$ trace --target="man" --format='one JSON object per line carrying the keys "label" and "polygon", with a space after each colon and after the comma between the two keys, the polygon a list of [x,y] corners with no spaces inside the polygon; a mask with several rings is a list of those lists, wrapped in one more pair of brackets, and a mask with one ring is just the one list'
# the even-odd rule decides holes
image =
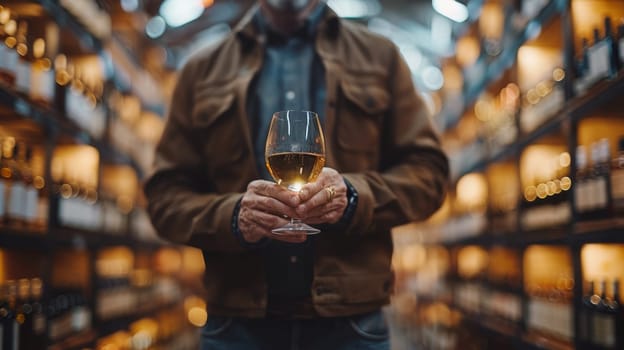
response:
{"label": "man", "polygon": [[[426,107],[414,89],[409,69],[392,43],[356,24],[341,20],[321,0],[261,0],[224,41],[192,57],[183,68],[173,97],[166,127],[156,152],[155,168],[145,184],[151,218],[160,235],[174,242],[195,246],[203,250],[206,267],[205,280],[209,318],[202,332],[202,349],[389,349],[389,339],[381,308],[388,303],[394,281],[391,267],[392,243],[390,230],[393,226],[427,218],[442,202],[448,175],[447,159],[441,150]],[[287,109],[318,111],[322,119],[326,142],[326,166],[316,181],[304,186],[298,195],[272,182],[264,163],[264,145],[271,113]],[[322,229],[318,235],[275,235],[270,230],[286,223],[291,216]]]}

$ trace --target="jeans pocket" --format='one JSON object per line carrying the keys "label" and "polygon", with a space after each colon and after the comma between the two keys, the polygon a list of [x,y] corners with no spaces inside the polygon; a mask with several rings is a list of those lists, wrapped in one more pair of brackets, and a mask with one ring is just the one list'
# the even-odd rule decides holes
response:
{"label": "jeans pocket", "polygon": [[217,336],[225,332],[232,323],[233,319],[231,317],[213,316],[209,316],[207,322],[203,327],[201,333],[203,337],[212,337]]}
{"label": "jeans pocket", "polygon": [[383,340],[389,338],[389,330],[383,312],[381,310],[370,313],[348,317],[348,321],[352,329],[360,336],[366,339],[373,340]]}

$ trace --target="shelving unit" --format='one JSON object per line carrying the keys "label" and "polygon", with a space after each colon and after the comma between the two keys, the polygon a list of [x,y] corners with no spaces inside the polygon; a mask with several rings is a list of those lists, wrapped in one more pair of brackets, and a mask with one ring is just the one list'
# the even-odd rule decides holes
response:
{"label": "shelving unit", "polygon": [[[46,52],[49,61],[64,55],[65,65],[54,61],[52,73],[56,74],[62,69],[68,70],[70,84],[65,87],[57,80],[53,100],[41,101],[20,87],[0,80],[0,171],[4,186],[0,203],[8,207],[5,195],[19,186],[34,187],[25,176],[38,177],[41,184],[37,200],[45,208],[36,210],[42,225],[38,226],[25,212],[17,216],[0,210],[0,302],[3,308],[13,305],[19,317],[3,319],[3,328],[19,324],[20,339],[37,339],[38,345],[22,345],[59,350],[78,349],[102,349],[149,334],[143,343],[178,349],[197,348],[197,327],[202,322],[188,319],[189,306],[205,310],[200,297],[202,291],[198,282],[204,262],[194,249],[164,242],[158,238],[149,224],[138,186],[151,160],[149,155],[164,121],[154,111],[162,113],[164,106],[152,102],[165,100],[154,84],[149,91],[155,93],[154,100],[146,101],[135,93],[142,88],[139,82],[128,85],[128,75],[141,76],[149,84],[149,74],[141,69],[127,51],[111,53],[112,38],[103,32],[96,35],[84,25],[84,21],[68,10],[63,2],[54,0],[26,1],[0,1],[0,13],[7,10],[18,24],[23,13],[34,10],[42,17],[40,23],[50,23],[57,27],[62,39],[59,52]],[[104,116],[97,128],[88,125],[96,119],[95,112],[82,114],[65,108],[75,101],[64,100],[58,91],[73,93],[75,87],[77,97],[93,103]],[[22,160],[7,156],[4,150],[6,142],[30,149],[34,157],[18,165],[8,163]],[[67,61],[79,64],[78,60],[88,56],[97,62],[98,73],[91,77],[86,66],[79,75],[68,68]],[[32,326],[34,316],[21,305],[43,305],[43,318],[38,318],[38,326]],[[130,120],[122,120],[120,96],[134,103]],[[121,129],[131,138],[138,151],[124,149],[116,132]],[[151,124],[154,135],[146,134],[139,125],[144,119]],[[34,295],[35,284],[43,286],[40,297]],[[114,310],[118,312],[103,317],[102,310]],[[23,179],[10,177],[17,172],[24,174]],[[23,283],[25,294],[18,287],[18,283]],[[94,1],[83,4],[97,6]],[[117,180],[115,172],[122,172]]]}
{"label": "shelving unit", "polygon": [[[522,1],[510,10],[506,2],[492,1],[504,8],[505,23],[523,23],[522,27],[509,24],[500,38],[506,42],[499,55],[491,56],[483,51],[471,65],[462,67],[464,78],[460,113],[451,108],[442,109],[443,137],[451,160],[452,178],[446,204],[427,222],[397,228],[394,232],[398,294],[411,295],[416,301],[415,314],[422,316],[417,321],[405,319],[415,332],[446,338],[446,343],[435,348],[444,349],[466,348],[491,349],[614,349],[621,345],[599,346],[600,339],[584,339],[585,325],[582,314],[594,312],[582,303],[588,296],[587,281],[620,278],[615,267],[600,271],[597,257],[610,251],[610,264],[621,264],[617,254],[623,248],[622,216],[590,219],[580,215],[578,194],[579,166],[575,152],[579,144],[588,147],[602,137],[609,137],[611,156],[615,155],[624,89],[624,70],[618,70],[610,76],[597,78],[589,87],[578,88],[583,77],[577,65],[582,53],[581,38],[590,35],[592,27],[603,28],[602,18],[608,14],[616,24],[624,18],[624,4],[596,0],[546,1]],[[544,108],[530,128],[523,124],[529,96],[529,87],[552,78],[540,73],[557,69],[550,84],[560,89],[562,100]],[[521,274],[513,278],[514,288],[491,279],[487,268],[508,262],[513,254],[495,255],[499,249],[507,249],[524,260],[515,267]],[[492,118],[499,118],[510,111],[513,119],[509,133],[511,142],[496,144],[498,129],[491,129]],[[452,310],[437,318],[427,318],[427,308],[442,304]],[[544,4],[533,18],[523,17],[521,7],[528,4]],[[504,298],[509,297],[520,302],[520,315],[516,322],[507,307],[515,303]],[[474,257],[458,256],[458,252],[467,250],[482,251]],[[552,56],[551,52],[558,52],[560,56],[529,63],[528,58]],[[489,104],[495,115],[483,115],[482,105]],[[418,345],[427,347],[426,337],[415,337]],[[459,273],[467,265],[474,269],[473,274]],[[451,295],[434,296],[441,291],[451,289]],[[613,299],[612,288],[607,287],[606,298]],[[478,38],[478,29],[464,31]],[[526,217],[534,207],[539,216]],[[523,55],[522,51],[530,46],[532,55]],[[555,215],[561,215],[561,219],[548,223]],[[620,310],[614,319],[624,319]],[[510,110],[496,109],[506,105]],[[622,335],[622,327],[614,331]],[[468,26],[476,29],[478,22]],[[555,214],[555,204],[561,209]],[[443,329],[437,333],[429,329]]]}

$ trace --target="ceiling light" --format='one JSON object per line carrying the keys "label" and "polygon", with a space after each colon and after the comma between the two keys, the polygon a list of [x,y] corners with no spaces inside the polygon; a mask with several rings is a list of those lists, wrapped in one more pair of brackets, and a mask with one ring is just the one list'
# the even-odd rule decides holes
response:
{"label": "ceiling light", "polygon": [[429,66],[424,68],[421,74],[423,83],[425,87],[432,91],[438,90],[442,87],[444,83],[444,79],[443,75],[441,71],[438,67],[433,66]]}
{"label": "ceiling light", "polygon": [[434,9],[439,13],[448,18],[456,22],[460,23],[466,21],[468,18],[468,10],[466,6],[454,0],[432,0],[432,4]]}
{"label": "ceiling light", "polygon": [[170,27],[178,27],[188,23],[200,17],[203,13],[205,8],[203,0],[165,0],[160,7],[159,13]]}
{"label": "ceiling light", "polygon": [[129,12],[133,12],[137,10],[138,10],[139,6],[138,0],[121,0],[121,6],[124,11]]}
{"label": "ceiling light", "polygon": [[328,0],[327,3],[338,16],[345,18],[365,18],[377,15],[381,12],[381,5],[378,0]]}
{"label": "ceiling light", "polygon": [[155,16],[148,21],[145,27],[145,31],[148,37],[152,39],[156,39],[163,35],[166,29],[166,24],[164,19],[160,16]]}

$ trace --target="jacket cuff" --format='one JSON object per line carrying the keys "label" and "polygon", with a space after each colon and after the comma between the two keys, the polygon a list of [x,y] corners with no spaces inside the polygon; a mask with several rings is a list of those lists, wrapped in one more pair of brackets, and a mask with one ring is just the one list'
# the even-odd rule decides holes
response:
{"label": "jacket cuff", "polygon": [[231,224],[232,233],[240,244],[242,247],[250,249],[257,249],[265,246],[269,243],[269,239],[265,237],[261,238],[258,242],[249,242],[245,240],[238,226],[238,221],[242,196],[236,203],[233,212]]}
{"label": "jacket cuff", "polygon": [[347,228],[351,223],[353,217],[357,208],[359,197],[358,193],[354,186],[345,178],[343,178],[345,184],[347,188],[347,199],[348,201],[347,206],[342,216],[337,224],[341,228]]}
{"label": "jacket cuff", "polygon": [[[372,220],[374,212],[374,201],[372,192],[365,178],[357,174],[343,174],[343,178],[349,183],[348,187],[357,195],[357,200],[350,208],[348,225],[345,227],[344,232],[348,235],[359,235],[364,234],[370,231],[373,224]],[[351,205],[351,198],[349,198],[350,203]]]}

